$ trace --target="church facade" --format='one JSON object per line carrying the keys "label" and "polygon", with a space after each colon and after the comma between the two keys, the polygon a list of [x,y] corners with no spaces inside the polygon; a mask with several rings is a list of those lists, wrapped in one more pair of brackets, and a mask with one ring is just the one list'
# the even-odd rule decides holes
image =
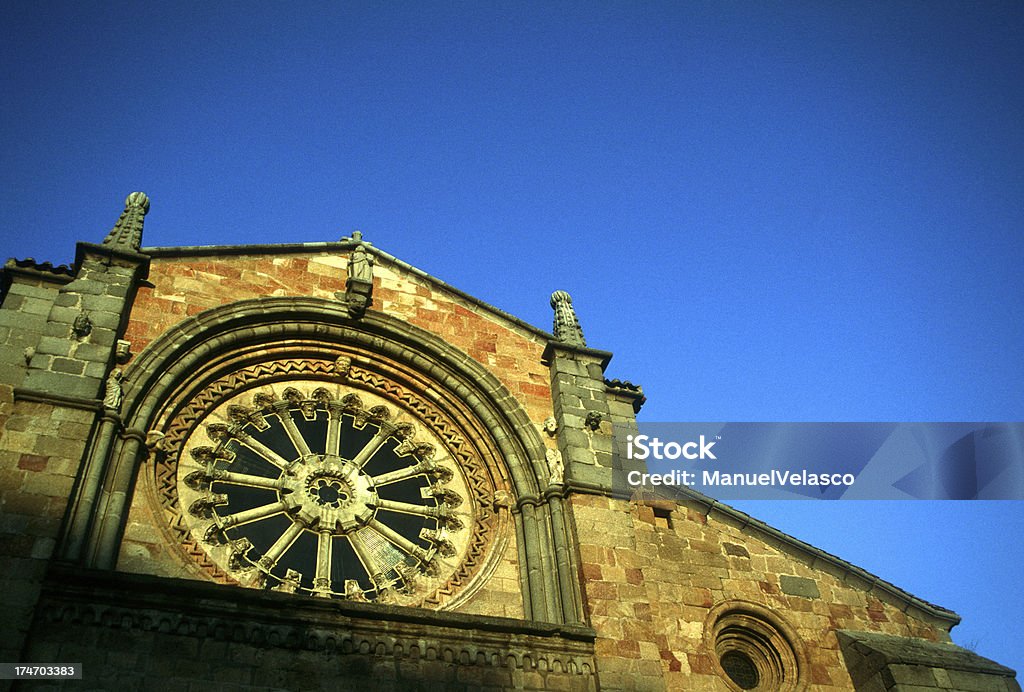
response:
{"label": "church facade", "polygon": [[[143,247],[142,231],[150,200],[136,192],[102,243],[79,242],[73,267],[10,259],[3,269],[0,327],[0,500],[4,662],[80,663],[88,689],[757,690],[1020,690],[1013,671],[951,644],[949,633],[959,616],[716,501],[686,490],[628,493],[613,448],[613,427],[634,427],[645,397],[640,386],[604,376],[611,354],[587,345],[569,294],[552,293],[553,332],[533,327],[389,255],[355,234],[338,242],[247,246]],[[79,680],[17,680],[14,689],[75,688]]]}

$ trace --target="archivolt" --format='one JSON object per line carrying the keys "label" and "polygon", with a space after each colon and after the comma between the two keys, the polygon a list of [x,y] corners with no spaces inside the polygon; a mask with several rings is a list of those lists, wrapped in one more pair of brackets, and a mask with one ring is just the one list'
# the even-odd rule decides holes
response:
{"label": "archivolt", "polygon": [[323,358],[361,352],[392,368],[390,374],[438,394],[440,400],[463,412],[460,422],[472,428],[466,431],[487,441],[506,468],[516,501],[516,528],[527,617],[554,622],[579,620],[565,584],[574,577],[554,559],[554,540],[567,534],[561,518],[555,519],[547,506],[545,448],[537,429],[510,391],[480,363],[434,334],[395,318],[371,310],[359,321],[350,318],[344,306],[331,301],[307,297],[271,297],[242,301],[214,308],[187,319],[154,341],[125,369],[122,411],[125,431],[110,456],[91,526],[87,562],[98,567],[114,567],[132,484],[145,453],[142,444],[145,434],[173,416],[175,406],[184,405],[191,393],[233,370],[280,357]]}

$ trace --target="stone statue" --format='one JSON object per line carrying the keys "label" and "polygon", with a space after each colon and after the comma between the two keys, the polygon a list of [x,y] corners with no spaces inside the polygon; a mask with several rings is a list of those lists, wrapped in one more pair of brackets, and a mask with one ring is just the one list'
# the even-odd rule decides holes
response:
{"label": "stone statue", "polygon": [[549,484],[554,485],[559,485],[564,483],[564,465],[559,452],[553,449],[546,450],[546,459],[549,471]]}
{"label": "stone statue", "polygon": [[103,401],[103,406],[108,409],[118,411],[122,401],[122,390],[121,381],[123,376],[121,368],[114,368],[109,375],[106,381],[105,390]]}
{"label": "stone statue", "polygon": [[349,280],[368,282],[372,282],[373,278],[373,269],[374,259],[372,255],[366,251],[362,245],[357,245],[352,251],[350,255],[348,267],[348,274]]}
{"label": "stone statue", "polygon": [[374,259],[354,233],[352,237],[360,243],[350,251],[345,288],[345,292],[336,292],[335,296],[347,305],[350,316],[356,319],[361,319],[364,315],[367,308],[372,304],[373,274]]}

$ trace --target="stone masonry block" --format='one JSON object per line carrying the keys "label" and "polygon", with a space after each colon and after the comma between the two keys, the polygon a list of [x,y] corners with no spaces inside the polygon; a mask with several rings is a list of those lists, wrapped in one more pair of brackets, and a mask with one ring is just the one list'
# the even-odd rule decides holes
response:
{"label": "stone masonry block", "polygon": [[67,396],[89,399],[95,398],[99,395],[100,381],[96,379],[77,376],[55,372],[33,370],[28,372],[25,381],[25,388]]}
{"label": "stone masonry block", "polygon": [[83,374],[86,364],[80,361],[67,358],[58,357],[54,358],[50,367],[53,371],[77,375]]}
{"label": "stone masonry block", "polygon": [[47,320],[40,317],[32,318],[26,317],[19,322],[16,327],[4,328],[9,330],[9,337],[5,342],[23,349],[27,346],[36,346]]}
{"label": "stone masonry block", "polygon": [[94,329],[106,329],[113,330],[117,329],[121,321],[121,316],[119,312],[101,311],[98,310],[90,312],[90,318],[93,324]]}
{"label": "stone masonry block", "polygon": [[19,309],[22,314],[45,316],[49,314],[52,303],[48,300],[36,298],[26,298]]}
{"label": "stone masonry block", "polygon": [[577,447],[568,447],[563,454],[564,459],[572,463],[580,463],[591,466],[596,463],[594,454],[589,449]]}
{"label": "stone masonry block", "polygon": [[70,340],[65,338],[50,336],[44,336],[40,338],[36,348],[37,353],[64,357],[69,356],[72,344]]}
{"label": "stone masonry block", "polygon": [[0,309],[0,326],[17,328],[24,323],[26,316],[20,313],[13,305],[14,297],[8,296],[3,305],[3,309]]}
{"label": "stone masonry block", "polygon": [[50,320],[68,324],[72,324],[80,313],[80,310],[76,307],[65,307],[55,306],[50,309],[49,316]]}
{"label": "stone masonry block", "polygon": [[72,335],[71,325],[59,322],[46,322],[42,328],[42,335],[62,339],[70,339]]}
{"label": "stone masonry block", "polygon": [[0,359],[0,383],[11,384],[15,385],[20,384],[24,375],[25,368],[19,364],[11,364]]}
{"label": "stone masonry block", "polygon": [[81,299],[79,295],[72,293],[61,292],[56,297],[54,301],[54,306],[65,307],[75,307],[79,306]]}
{"label": "stone masonry block", "polygon": [[13,345],[8,345],[4,344],[0,346],[0,363],[10,363],[20,365],[25,365],[25,354],[24,347]]}
{"label": "stone masonry block", "polygon": [[89,362],[85,364],[84,375],[88,378],[92,378],[97,380],[101,380],[105,378],[107,374],[107,365],[105,361],[103,362]]}
{"label": "stone masonry block", "polygon": [[590,447],[590,441],[587,434],[579,430],[566,429],[559,431],[559,441],[569,447],[577,447],[587,449]]}
{"label": "stone masonry block", "polygon": [[966,692],[994,692],[1013,689],[1007,685],[1006,678],[975,672],[955,670],[948,670],[950,681],[954,684],[954,689]]}
{"label": "stone masonry block", "polygon": [[75,352],[76,359],[106,363],[110,357],[110,349],[106,346],[93,343],[85,342],[79,344]]}
{"label": "stone masonry block", "polygon": [[16,295],[52,301],[56,294],[55,288],[48,285],[44,286],[40,286],[32,285],[20,282],[12,283],[10,290],[10,296]]}
{"label": "stone masonry block", "polygon": [[787,575],[780,575],[780,586],[783,592],[787,594],[809,598],[820,598],[820,593],[818,587],[815,581],[811,579],[802,577]]}
{"label": "stone masonry block", "polygon": [[100,295],[105,285],[101,282],[92,279],[89,272],[84,268],[79,274],[79,278],[67,285],[64,290],[69,293],[83,295]]}
{"label": "stone masonry block", "polygon": [[113,345],[117,338],[117,332],[113,330],[97,330],[92,333],[89,339],[91,343],[108,347]]}
{"label": "stone masonry block", "polygon": [[13,293],[14,287],[12,286],[5,298],[3,305],[12,314],[20,310],[25,301],[25,297]]}

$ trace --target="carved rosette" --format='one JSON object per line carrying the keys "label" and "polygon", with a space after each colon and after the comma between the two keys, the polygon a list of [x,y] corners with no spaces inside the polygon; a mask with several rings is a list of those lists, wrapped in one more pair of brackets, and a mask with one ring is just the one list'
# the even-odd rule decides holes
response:
{"label": "carved rosette", "polygon": [[[260,378],[270,370],[330,370],[331,364],[291,360],[288,365],[258,366],[210,386],[178,414],[167,432],[168,453],[155,461],[158,495],[189,556],[215,580],[312,596],[442,608],[471,582],[485,560],[500,520],[488,502],[496,489],[467,453],[470,447],[460,432],[411,392],[392,384],[378,393],[366,384],[385,385],[370,373],[361,373],[362,385],[335,377]],[[232,384],[239,385],[237,394],[223,391]],[[401,393],[403,400],[383,395]]]}

